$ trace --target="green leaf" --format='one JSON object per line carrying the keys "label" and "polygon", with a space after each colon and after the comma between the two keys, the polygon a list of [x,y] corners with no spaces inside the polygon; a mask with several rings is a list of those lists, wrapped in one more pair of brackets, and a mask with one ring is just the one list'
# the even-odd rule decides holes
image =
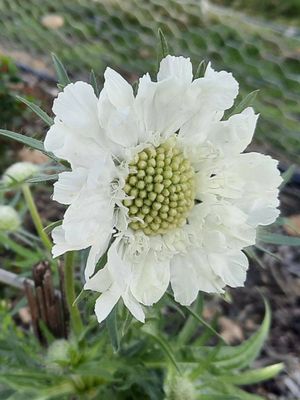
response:
{"label": "green leaf", "polygon": [[268,380],[273,378],[277,376],[284,368],[284,363],[279,363],[273,365],[258,369],[256,369],[240,373],[235,375],[236,374],[222,376],[221,379],[224,382],[239,385],[247,385],[254,384]]}
{"label": "green leaf", "polygon": [[24,247],[13,240],[11,239],[3,233],[0,232],[0,241],[1,245],[5,246],[13,251],[17,254],[27,259],[32,263],[38,262],[40,260],[41,254],[38,253],[40,252],[34,252]]}
{"label": "green leaf", "polygon": [[234,109],[228,116],[228,118],[233,115],[236,114],[240,113],[245,109],[253,105],[256,98],[259,92],[259,90],[255,90],[248,94],[240,103],[236,105]]}
{"label": "green leaf", "polygon": [[97,80],[95,75],[94,70],[91,70],[90,77],[90,83],[92,86],[94,90],[96,96],[98,97],[100,93],[100,89],[99,91]]}
{"label": "green leaf", "polygon": [[267,243],[278,245],[296,246],[300,246],[300,238],[296,237],[292,237],[285,235],[274,233],[268,232],[262,229],[259,229],[257,233],[257,240],[262,242]]}
{"label": "green leaf", "polygon": [[181,375],[181,371],[177,362],[176,359],[174,352],[169,343],[157,332],[156,331],[153,325],[151,322],[147,322],[142,328],[143,333],[144,332],[155,340],[161,348],[173,365]]}
{"label": "green leaf", "polygon": [[56,227],[61,225],[62,224],[62,220],[57,220],[59,221],[55,221],[46,226],[43,230],[44,232],[48,234]]}
{"label": "green leaf", "polygon": [[159,41],[160,41],[161,55],[162,57],[160,58],[165,58],[169,53],[169,49],[167,41],[163,32],[159,27],[158,31]]}
{"label": "green leaf", "polygon": [[117,305],[115,305],[113,309],[106,319],[106,326],[112,345],[115,352],[118,352],[120,348],[120,337],[117,324]]}
{"label": "green leaf", "polygon": [[40,107],[26,99],[21,97],[17,95],[16,98],[25,104],[37,115],[49,126],[50,126],[54,123],[53,119],[46,114]]}
{"label": "green leaf", "polygon": [[69,79],[68,75],[64,66],[58,57],[53,53],[52,52],[52,57],[58,80],[59,86],[62,89],[70,83],[71,83],[70,79]]}
{"label": "green leaf", "polygon": [[203,77],[208,64],[206,60],[202,60],[199,64],[196,72],[194,78],[197,79]]}
{"label": "green leaf", "polygon": [[282,176],[283,180],[279,187],[279,190],[281,190],[288,184],[292,177],[296,169],[296,167],[295,165],[291,165],[283,174],[282,172],[281,178]]}
{"label": "green leaf", "polygon": [[14,132],[6,130],[0,129],[0,135],[4,136],[5,137],[16,141],[36,150],[42,151],[41,152],[57,162],[61,162],[51,153],[46,151],[42,142],[39,140]]}
{"label": "green leaf", "polygon": [[42,175],[31,178],[25,181],[28,183],[39,183],[49,181],[57,180],[58,178],[58,174],[44,174],[46,175]]}
{"label": "green leaf", "polygon": [[[180,344],[184,344],[188,342],[194,334],[196,329],[198,325],[198,321],[191,313],[188,318],[178,336],[178,341]],[[196,315],[202,314],[203,306],[203,293],[199,293],[194,305],[193,306],[193,311],[194,311]]]}
{"label": "green leaf", "polygon": [[248,247],[243,250],[244,252],[248,257],[249,258],[256,262],[262,269],[266,269],[266,265],[262,262],[261,258],[259,257],[258,256],[253,248],[254,247]]}
{"label": "green leaf", "polygon": [[264,299],[265,307],[265,316],[261,326],[256,333],[251,336],[247,341],[238,346],[225,346],[221,348],[217,356],[213,362],[214,365],[219,368],[230,369],[241,369],[246,367],[252,363],[255,360],[259,354],[267,337],[269,331],[271,320],[271,315],[270,308],[267,302]]}
{"label": "green leaf", "polygon": [[209,330],[215,335],[224,343],[226,343],[226,341],[214,328],[201,317],[197,314],[194,311],[191,307],[186,306],[182,307],[185,308],[198,322]]}

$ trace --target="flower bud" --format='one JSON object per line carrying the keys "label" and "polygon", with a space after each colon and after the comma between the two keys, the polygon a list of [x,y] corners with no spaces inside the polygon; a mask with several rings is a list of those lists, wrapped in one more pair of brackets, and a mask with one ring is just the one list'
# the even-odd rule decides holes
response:
{"label": "flower bud", "polygon": [[59,372],[61,369],[61,363],[64,362],[68,361],[69,358],[70,344],[67,340],[63,339],[60,339],[53,342],[48,349],[47,354],[45,359],[46,367],[54,372]]}
{"label": "flower bud", "polygon": [[15,210],[14,208],[10,207],[11,206],[0,205],[0,231],[9,232],[15,231],[20,227],[21,223],[20,218],[18,214]]}
{"label": "flower bud", "polygon": [[33,176],[38,172],[38,166],[32,163],[28,162],[17,162],[9,167],[4,173],[2,178],[3,182],[9,185],[16,183],[21,183]]}
{"label": "flower bud", "polygon": [[167,378],[165,386],[166,400],[195,400],[197,394],[193,384],[188,378],[182,376],[172,375]]}

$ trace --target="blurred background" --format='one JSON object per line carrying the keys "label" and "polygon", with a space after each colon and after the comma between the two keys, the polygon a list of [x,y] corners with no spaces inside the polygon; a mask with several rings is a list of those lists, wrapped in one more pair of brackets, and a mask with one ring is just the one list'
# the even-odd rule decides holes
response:
{"label": "blurred background", "polygon": [[[210,0],[42,0],[0,0],[0,126],[39,138],[44,138],[45,126],[14,97],[16,93],[38,104],[50,112],[53,99],[57,92],[50,52],[56,53],[66,66],[72,79],[88,79],[92,68],[100,84],[106,66],[111,66],[132,82],[148,70],[154,76],[157,65],[157,30],[161,27],[166,36],[173,54],[190,56],[196,68],[202,59],[211,61],[214,68],[231,71],[240,83],[240,99],[253,90],[260,89],[254,107],[261,115],[252,148],[280,159],[280,168],[284,171],[294,164],[290,181],[281,194],[282,220],[275,230],[294,236],[300,236],[300,0]],[[266,245],[257,255],[257,262],[251,267],[246,289],[232,291],[232,303],[213,303],[206,308],[206,318],[210,318],[213,310],[218,310],[226,315],[219,323],[223,334],[227,334],[231,343],[239,342],[256,328],[263,313],[263,305],[254,287],[259,287],[271,302],[273,313],[273,330],[260,363],[285,360],[290,373],[254,390],[269,399],[300,399],[299,335],[300,331],[300,247]],[[34,152],[26,152],[16,144],[0,139],[0,172],[14,161],[19,160],[43,163],[46,159]],[[57,205],[49,205],[50,187],[36,193],[43,217],[49,221],[56,220],[59,213]]]}

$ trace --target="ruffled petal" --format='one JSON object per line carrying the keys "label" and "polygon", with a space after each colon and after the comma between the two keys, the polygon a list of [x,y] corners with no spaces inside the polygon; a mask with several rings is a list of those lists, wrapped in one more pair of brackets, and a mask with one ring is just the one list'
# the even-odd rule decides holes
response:
{"label": "ruffled petal", "polygon": [[184,305],[190,305],[196,298],[199,290],[209,293],[222,293],[224,284],[211,268],[204,252],[200,248],[190,250],[187,254],[177,255],[172,259],[171,266],[171,283],[174,294],[175,300]]}
{"label": "ruffled petal", "polygon": [[133,295],[138,301],[145,305],[151,305],[159,300],[165,292],[169,284],[170,274],[169,261],[159,261],[155,259],[154,254],[148,254],[143,262],[139,264],[133,265],[133,270],[130,288]]}
{"label": "ruffled petal", "polygon": [[69,250],[82,249],[86,248],[92,245],[97,241],[99,246],[104,248],[113,231],[113,205],[110,198],[102,195],[102,193],[98,193],[93,190],[83,190],[80,194],[67,210],[64,216],[63,222],[61,226],[52,231],[52,236],[56,245],[53,249],[53,255],[56,257]]}
{"label": "ruffled petal", "polygon": [[124,293],[122,294],[122,298],[124,302],[125,305],[134,317],[138,320],[143,323],[145,322],[145,315],[142,307],[135,299],[131,293],[129,289]]}
{"label": "ruffled petal", "polygon": [[232,74],[224,71],[217,72],[212,69],[209,62],[204,77],[194,80],[185,101],[188,102],[192,112],[191,116],[181,128],[180,131],[180,136],[193,145],[203,143],[208,136],[210,125],[221,119],[223,115],[224,110],[229,109],[233,104],[238,92],[238,82],[233,78]]}
{"label": "ruffled petal", "polygon": [[97,317],[98,322],[101,323],[110,313],[118,301],[121,296],[121,294],[118,287],[117,286],[113,284],[110,288],[110,289],[101,294],[96,301],[95,306],[95,313]]}
{"label": "ruffled petal", "polygon": [[186,94],[190,86],[173,76],[158,82],[152,82],[148,74],[140,79],[139,83],[139,87],[135,102],[135,108],[139,119],[140,125],[144,131],[150,133],[153,141],[156,138],[167,138],[178,130],[191,116],[193,111],[190,106],[190,104],[187,100]]}
{"label": "ruffled petal", "polygon": [[47,133],[44,144],[46,150],[54,153],[59,158],[67,160],[70,162],[73,168],[80,167],[90,168],[99,164],[108,151],[107,149],[91,138],[85,135],[85,130],[77,132],[78,131],[69,128],[57,118],[55,118],[55,123],[52,125]]}
{"label": "ruffled petal", "polygon": [[100,269],[93,277],[87,280],[84,286],[84,290],[92,290],[97,292],[101,292],[101,293],[106,291],[109,289],[113,282],[112,278],[109,271],[107,267],[103,267],[105,268]]}
{"label": "ruffled petal", "polygon": [[191,83],[193,78],[192,69],[192,65],[189,58],[181,57],[183,56],[177,57],[169,55],[160,61],[160,66],[159,71],[157,75],[157,80],[160,81],[170,78],[177,78],[182,82],[187,85]]}
{"label": "ruffled petal", "polygon": [[54,244],[52,248],[52,254],[54,258],[55,258],[67,252],[68,251],[78,250],[82,249],[81,245],[80,244],[68,243],[65,238],[65,232],[61,225],[53,229],[51,233]]}
{"label": "ruffled petal", "polygon": [[111,239],[112,234],[111,231],[105,231],[101,226],[101,228],[95,236],[95,243],[91,246],[85,269],[85,277],[86,281],[89,279],[94,272],[96,265],[100,258],[105,252],[108,246]]}
{"label": "ruffled petal", "polygon": [[130,84],[119,74],[111,68],[107,68],[104,74],[105,81],[104,85],[108,98],[112,105],[116,107],[117,109],[121,109],[129,107],[132,105],[134,98],[133,94],[133,90]]}
{"label": "ruffled petal", "polygon": [[92,138],[98,141],[103,137],[103,133],[100,128],[97,111],[97,104],[98,100],[91,85],[84,82],[79,81],[75,83],[71,83],[65,87],[63,91],[59,93],[53,104],[53,112],[68,128],[77,132],[81,132],[81,135]]}
{"label": "ruffled petal", "polygon": [[245,109],[242,113],[234,115],[226,121],[218,122],[212,125],[209,133],[207,139],[215,145],[224,156],[229,156],[236,155],[244,151],[251,141],[254,133],[258,117],[259,116],[255,114],[253,109],[249,107]]}
{"label": "ruffled petal", "polygon": [[233,251],[226,254],[222,254],[212,253],[208,255],[208,259],[211,267],[214,272],[220,277],[225,284],[234,287],[239,287],[243,286],[246,279],[246,274],[249,264],[248,259],[245,254],[241,251]]}
{"label": "ruffled petal", "polygon": [[59,173],[58,180],[54,185],[54,189],[53,200],[54,200],[62,204],[71,204],[77,197],[79,193],[83,187],[86,183],[87,179],[87,170],[83,168],[77,168],[76,170]]}
{"label": "ruffled petal", "polygon": [[196,298],[198,294],[199,290],[198,275],[192,258],[187,255],[180,256],[178,255],[171,260],[171,269],[170,267],[171,277],[170,276],[173,293],[176,301],[183,305],[190,305]]}

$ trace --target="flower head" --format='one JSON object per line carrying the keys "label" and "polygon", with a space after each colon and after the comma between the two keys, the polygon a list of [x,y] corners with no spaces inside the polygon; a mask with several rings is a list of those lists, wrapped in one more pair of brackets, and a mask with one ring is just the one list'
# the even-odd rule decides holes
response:
{"label": "flower head", "polygon": [[18,162],[16,163],[11,165],[4,173],[2,179],[3,182],[9,185],[18,183],[22,183],[33,176],[38,172],[38,166],[30,162]]}
{"label": "flower head", "polygon": [[18,214],[15,210],[15,209],[10,206],[2,205],[0,205],[0,231],[8,232],[12,232],[17,230],[20,227],[21,223],[20,218]]}
{"label": "flower head", "polygon": [[[53,229],[54,257],[67,251],[90,248],[85,273],[85,288],[102,293],[96,301],[95,310],[99,321],[104,320],[120,297],[137,320],[144,321],[143,305],[149,306],[158,301],[171,283],[175,298],[180,304],[189,305],[194,301],[199,291],[220,293],[227,284],[233,287],[244,285],[249,261],[241,250],[255,243],[257,226],[272,223],[278,215],[278,187],[281,182],[276,160],[257,153],[243,153],[253,136],[258,116],[251,107],[223,121],[224,111],[231,108],[238,93],[238,84],[231,74],[224,71],[216,72],[208,64],[204,77],[193,80],[191,63],[188,58],[168,56],[163,59],[155,83],[147,73],[140,79],[136,97],[131,87],[118,73],[109,68],[104,72],[105,83],[98,99],[90,85],[83,82],[70,83],[54,102],[55,124],[49,129],[44,146],[56,156],[70,161],[72,171],[62,172],[54,186],[54,199],[68,206],[62,225]],[[107,264],[96,273],[96,263],[107,250]]]}

